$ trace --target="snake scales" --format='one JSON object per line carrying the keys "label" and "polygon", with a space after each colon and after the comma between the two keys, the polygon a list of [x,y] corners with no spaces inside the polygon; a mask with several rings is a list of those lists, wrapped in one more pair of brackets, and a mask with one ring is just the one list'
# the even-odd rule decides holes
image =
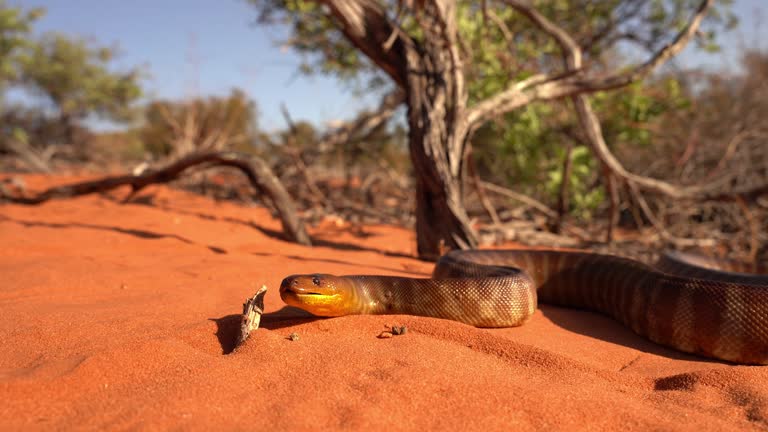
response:
{"label": "snake scales", "polygon": [[[337,316],[353,314],[406,314],[450,319],[479,327],[508,327],[522,325],[533,315],[538,300],[550,304],[590,310],[608,315],[650,340],[681,351],[744,364],[768,364],[768,275],[737,273],[708,269],[715,262],[702,257],[668,253],[653,267],[625,258],[581,252],[521,249],[513,250],[453,251],[440,258],[430,279],[381,276],[296,275],[284,278],[280,289],[281,297],[287,304],[299,307],[320,316]],[[741,272],[746,269],[730,267]]]}

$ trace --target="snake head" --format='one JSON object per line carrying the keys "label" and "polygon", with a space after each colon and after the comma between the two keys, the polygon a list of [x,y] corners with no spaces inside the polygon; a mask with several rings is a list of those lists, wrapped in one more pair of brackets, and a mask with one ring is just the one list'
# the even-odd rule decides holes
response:
{"label": "snake head", "polygon": [[318,316],[340,316],[349,314],[352,298],[353,288],[347,280],[333,275],[321,274],[311,274],[309,275],[295,275],[287,277],[282,281],[280,288],[280,296],[285,303],[292,306],[298,307]]}

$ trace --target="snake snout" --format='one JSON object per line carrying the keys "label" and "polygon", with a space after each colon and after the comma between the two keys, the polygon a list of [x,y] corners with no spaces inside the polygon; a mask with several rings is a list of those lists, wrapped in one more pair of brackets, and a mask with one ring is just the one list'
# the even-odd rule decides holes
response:
{"label": "snake snout", "polygon": [[282,293],[287,292],[302,293],[306,290],[302,286],[300,276],[295,275],[284,278],[280,287],[280,292]]}
{"label": "snake snout", "polygon": [[280,288],[280,294],[291,293],[307,296],[310,295],[327,295],[327,288],[320,285],[319,279],[319,275],[294,275],[285,278],[282,282]]}

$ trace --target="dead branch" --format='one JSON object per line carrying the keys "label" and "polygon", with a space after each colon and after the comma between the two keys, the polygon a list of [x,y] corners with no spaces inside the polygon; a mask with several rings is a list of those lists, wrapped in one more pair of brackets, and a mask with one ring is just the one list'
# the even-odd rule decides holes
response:
{"label": "dead branch", "polygon": [[0,195],[0,200],[19,204],[36,205],[52,199],[70,198],[83,195],[110,191],[122,186],[131,186],[131,193],[127,200],[144,188],[152,184],[167,183],[178,178],[187,169],[200,165],[206,168],[217,166],[226,166],[239,169],[249,180],[257,193],[267,196],[274,206],[281,220],[285,235],[292,241],[300,244],[311,245],[311,240],[298,216],[292,199],[282,184],[265,162],[258,157],[234,152],[208,152],[186,156],[158,170],[146,170],[138,175],[109,176],[97,180],[81,182],[68,185],[52,187],[32,197]]}
{"label": "dead branch", "polygon": [[482,182],[476,171],[476,165],[470,149],[470,151],[466,157],[466,161],[468,173],[474,187],[477,193],[480,203],[491,219],[494,225],[500,225],[501,221],[493,205],[488,198],[483,188]]}
{"label": "dead branch", "polygon": [[569,141],[566,145],[566,151],[561,172],[561,182],[558,196],[557,217],[554,223],[552,231],[558,234],[561,232],[565,217],[569,207],[568,200],[568,192],[572,168],[572,155],[573,145]]}
{"label": "dead branch", "polygon": [[755,263],[757,259],[758,247],[759,249],[758,233],[760,229],[756,218],[746,202],[742,198],[737,198],[736,203],[743,213],[749,227],[750,233],[750,239],[749,243],[750,247],[749,256],[749,262]]}
{"label": "dead branch", "polygon": [[723,168],[736,152],[737,147],[744,141],[754,135],[753,130],[740,130],[735,134],[734,134],[728,142],[725,152],[714,168],[708,173],[706,178],[709,179],[714,178]]}
{"label": "dead branch", "polygon": [[404,93],[398,89],[385,95],[382,98],[378,108],[374,111],[369,113],[364,113],[353,120],[342,124],[334,130],[327,133],[322,137],[317,147],[321,151],[327,151],[331,148],[348,141],[363,132],[373,130],[383,123],[390,119],[399,105],[404,102]]}
{"label": "dead branch", "polygon": [[327,198],[319,188],[314,178],[310,172],[305,161],[300,147],[295,138],[298,134],[297,127],[285,105],[281,104],[281,111],[287,124],[288,124],[291,134],[287,144],[290,148],[287,152],[293,160],[295,166],[304,179],[307,187],[312,194],[314,203],[321,206],[328,202]]}
{"label": "dead branch", "polygon": [[512,47],[514,44],[514,37],[512,32],[503,20],[492,10],[487,9],[487,7],[483,8],[484,15],[484,19],[489,18],[499,29],[508,45],[508,46]]}
{"label": "dead branch", "polygon": [[[322,2],[329,7],[332,16],[339,22],[338,27],[348,40],[394,80],[402,88],[406,88],[407,70],[399,65],[404,65],[404,45],[410,42],[408,37],[404,32],[398,31],[396,25],[387,18],[386,11],[378,1],[364,0],[353,1],[343,0],[325,0]],[[390,41],[394,33],[394,40]]]}
{"label": "dead branch", "polygon": [[715,239],[708,238],[702,239],[693,239],[676,237],[667,231],[660,220],[654,215],[647,202],[640,192],[635,184],[630,182],[626,184],[633,197],[640,207],[643,212],[656,230],[661,238],[678,248],[697,247],[714,247],[717,243]]}
{"label": "dead branch", "polygon": [[482,187],[488,190],[515,200],[527,205],[537,210],[546,216],[552,218],[557,218],[557,212],[544,204],[528,196],[494,184],[484,181],[480,181]]}
{"label": "dead branch", "polygon": [[617,183],[614,177],[610,172],[606,172],[604,175],[606,182],[606,189],[608,193],[609,201],[609,218],[608,225],[606,229],[605,243],[609,243],[613,242],[615,229],[618,224],[619,218],[619,209],[620,199]]}

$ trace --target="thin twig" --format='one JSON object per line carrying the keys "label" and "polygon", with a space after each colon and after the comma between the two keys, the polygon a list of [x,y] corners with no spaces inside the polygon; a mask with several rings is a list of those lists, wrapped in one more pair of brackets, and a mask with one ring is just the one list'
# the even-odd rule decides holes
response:
{"label": "thin twig", "polygon": [[475,190],[476,191],[480,202],[482,206],[488,214],[493,224],[498,226],[502,223],[493,205],[490,201],[485,193],[482,182],[477,173],[474,159],[470,150],[466,156],[467,170]]}
{"label": "thin twig", "polygon": [[653,213],[642,195],[636,186],[630,182],[627,185],[633,197],[647,217],[662,239],[680,248],[696,246],[699,247],[712,247],[716,245],[716,240],[711,238],[699,239],[692,239],[676,237],[667,231]]}
{"label": "thin twig", "polygon": [[557,212],[544,204],[528,196],[500,186],[484,181],[479,182],[485,189],[523,203],[539,211],[548,217],[553,218],[557,218]]}
{"label": "thin twig", "polygon": [[568,193],[572,168],[572,157],[573,145],[569,140],[566,145],[566,151],[561,172],[561,182],[558,195],[558,206],[557,211],[558,215],[553,228],[554,233],[560,233],[569,207],[568,198]]}

